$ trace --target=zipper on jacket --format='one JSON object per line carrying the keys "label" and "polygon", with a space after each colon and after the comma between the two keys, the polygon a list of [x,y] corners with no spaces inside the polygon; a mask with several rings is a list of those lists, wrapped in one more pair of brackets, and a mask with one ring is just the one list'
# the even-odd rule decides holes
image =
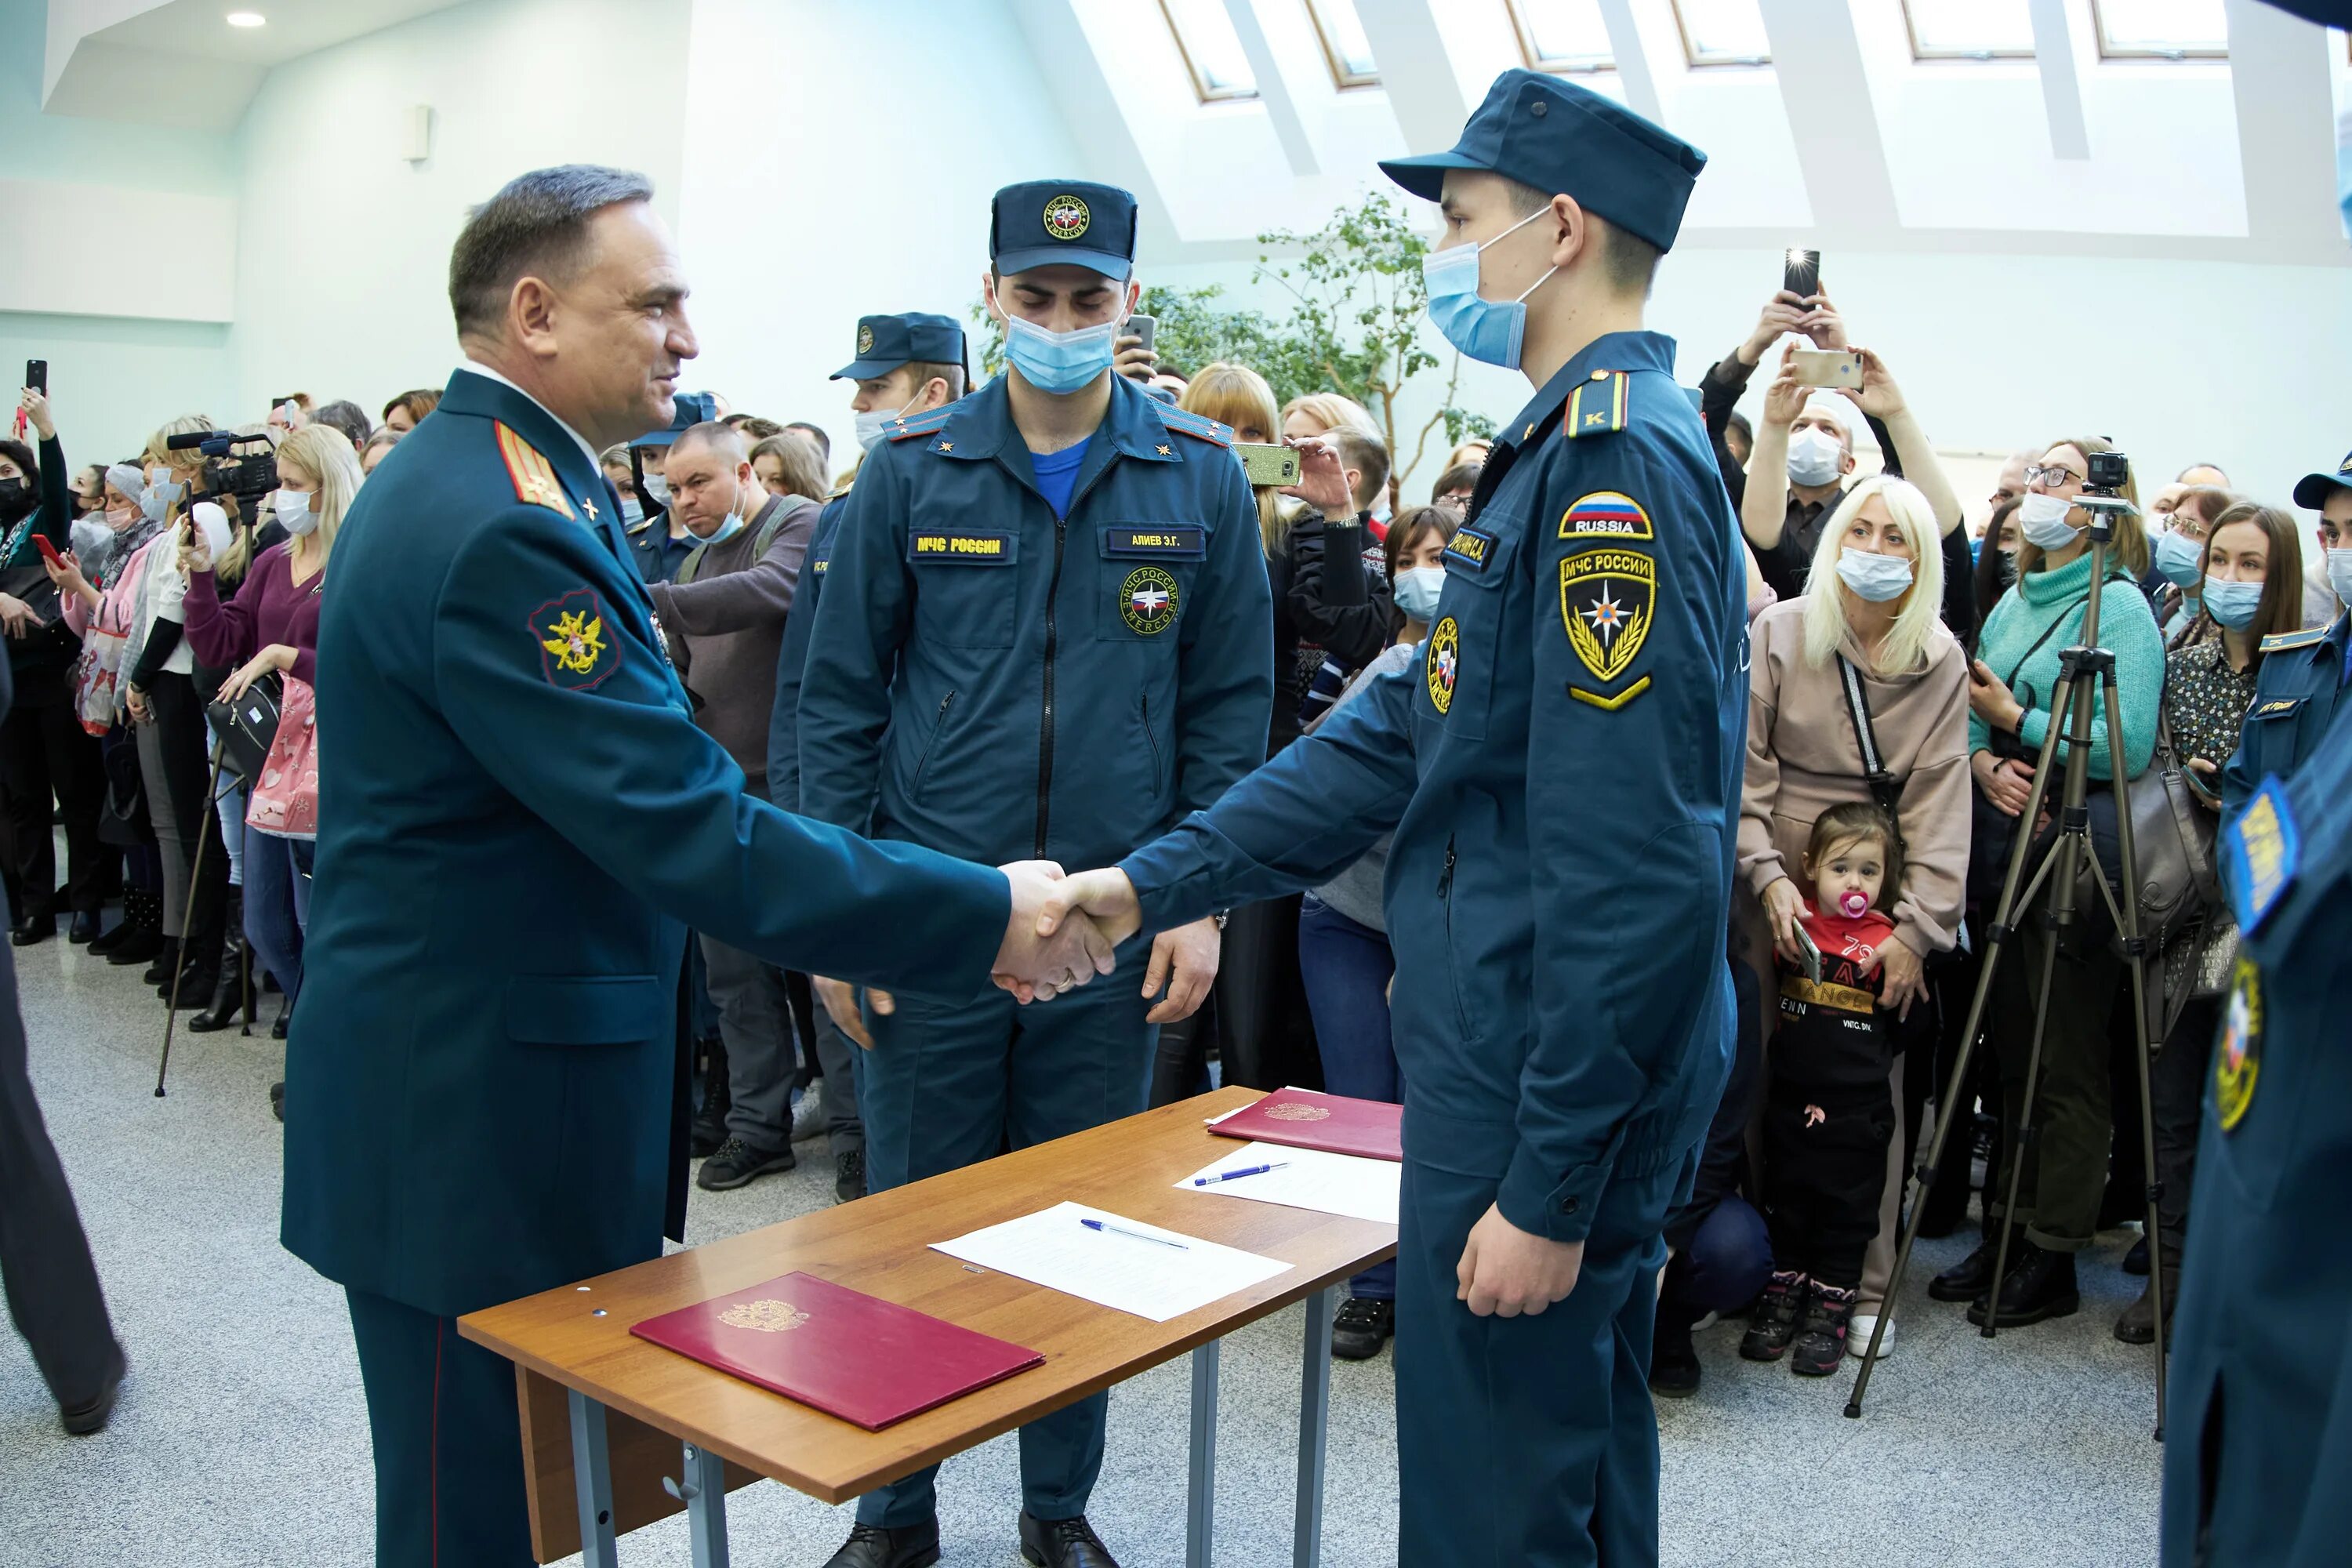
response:
{"label": "zipper on jacket", "polygon": [[1063,569],[1067,530],[1066,517],[1055,518],[1054,564],[1049,581],[1045,615],[1041,731],[1034,854],[1037,858],[1045,858],[1050,823],[1050,795],[1053,770],[1055,733],[1055,667],[1058,639],[1057,622],[1058,586]]}
{"label": "zipper on jacket", "polygon": [[1155,792],[1167,788],[1161,753],[1157,742],[1157,737],[1150,721],[1149,710],[1149,696],[1147,692],[1140,696],[1140,710],[1141,719],[1153,765]]}
{"label": "zipper on jacket", "polygon": [[916,797],[929,757],[935,752],[950,709],[958,695],[956,689],[950,689],[942,699],[938,709],[932,731],[926,742],[908,787],[908,795],[910,801]]}
{"label": "zipper on jacket", "polygon": [[1459,955],[1454,938],[1452,917],[1451,890],[1456,861],[1455,837],[1450,834],[1447,844],[1444,867],[1435,892],[1443,903],[1449,984],[1454,997],[1458,1027],[1465,1041],[1472,1037],[1464,1005],[1459,970]]}

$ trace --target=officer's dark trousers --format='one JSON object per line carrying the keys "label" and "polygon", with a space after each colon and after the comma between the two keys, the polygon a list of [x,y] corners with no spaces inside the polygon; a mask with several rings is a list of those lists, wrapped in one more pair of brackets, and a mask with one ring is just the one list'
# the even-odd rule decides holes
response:
{"label": "officer's dark trousers", "polygon": [[1418,1568],[1618,1568],[1658,1562],[1658,1437],[1647,1384],[1664,1217],[1689,1192],[1696,1149],[1658,1172],[1612,1177],[1605,1188],[1571,1295],[1538,1315],[1477,1318],[1456,1298],[1456,1266],[1469,1231],[1496,1198],[1498,1178],[1461,1174],[1408,1156],[1403,1168],[1395,1350],[1396,1407],[1413,1415],[1398,1424],[1401,1491],[1399,1563]]}
{"label": "officer's dark trousers", "polygon": [[[858,1097],[865,1121],[870,1189],[882,1191],[1143,1111],[1156,1035],[1139,992],[1150,944],[1137,942],[1114,972],[1067,995],[1024,1008],[1001,991],[957,1006],[898,995],[894,1014],[866,1016],[876,1047],[866,1054]],[[1020,1429],[1024,1509],[1047,1521],[1082,1514],[1101,1464],[1108,1395],[1097,1393]],[[935,1516],[935,1466],[860,1498],[856,1516],[865,1523],[899,1527]]]}
{"label": "officer's dark trousers", "polygon": [[5,1286],[9,1312],[54,1398],[63,1409],[85,1405],[96,1399],[121,1364],[99,1280],[65,1174],[48,1135],[29,1079],[26,1037],[21,1018],[13,959],[0,950],[0,1284]]}
{"label": "officer's dark trousers", "polygon": [[708,993],[719,1014],[720,1034],[726,1047],[730,1102],[726,1131],[762,1152],[784,1148],[790,1143],[791,1096],[797,1071],[797,1046],[783,971],[743,950],[730,947],[706,935],[698,938],[706,965]]}
{"label": "officer's dark trousers", "polygon": [[824,1079],[823,1091],[828,1150],[837,1162],[847,1153],[863,1153],[866,1141],[860,1109],[858,1086],[862,1052],[835,1024],[821,1005],[814,1005],[815,1052]]}
{"label": "officer's dark trousers", "polygon": [[509,1362],[459,1337],[454,1321],[366,1291],[346,1290],[366,1395],[376,1478],[376,1568],[525,1568],[531,1563],[514,1369]]}

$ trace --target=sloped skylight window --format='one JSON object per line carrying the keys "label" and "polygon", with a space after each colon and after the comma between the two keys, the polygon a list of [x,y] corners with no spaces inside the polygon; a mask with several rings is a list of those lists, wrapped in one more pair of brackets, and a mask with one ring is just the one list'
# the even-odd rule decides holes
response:
{"label": "sloped skylight window", "polygon": [[1674,5],[1689,64],[1694,67],[1763,65],[1769,62],[1769,47],[1758,0],[1675,0]]}
{"label": "sloped skylight window", "polygon": [[2227,26],[2222,0],[2092,0],[2101,54],[2105,58],[2156,58],[2176,60],[2227,57]]}
{"label": "sloped skylight window", "polygon": [[1990,60],[2009,58],[2032,58],[2035,49],[2028,0],[1904,0],[1914,58]]}
{"label": "sloped skylight window", "polygon": [[1526,63],[1530,68],[1559,73],[1587,72],[1614,69],[1612,47],[1597,0],[1507,0]]}
{"label": "sloped skylight window", "polygon": [[1336,86],[1345,89],[1377,85],[1380,79],[1367,35],[1353,0],[1306,0],[1318,35]]}
{"label": "sloped skylight window", "polygon": [[1223,0],[1160,0],[1160,8],[1202,102],[1252,98],[1256,95],[1255,79]]}

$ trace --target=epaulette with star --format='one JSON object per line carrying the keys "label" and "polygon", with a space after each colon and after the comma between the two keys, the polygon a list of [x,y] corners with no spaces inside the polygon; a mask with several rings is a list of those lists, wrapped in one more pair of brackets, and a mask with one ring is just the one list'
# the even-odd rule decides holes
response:
{"label": "epaulette with star", "polygon": [[1217,446],[1230,447],[1234,443],[1234,433],[1231,426],[1154,399],[1153,405],[1163,424],[1171,431],[1192,437]]}
{"label": "epaulette with star", "polygon": [[886,437],[894,442],[929,436],[941,428],[955,410],[956,405],[950,404],[911,416],[899,416],[886,426]]}
{"label": "epaulette with star", "polygon": [[1563,435],[1569,439],[1621,432],[1627,424],[1630,374],[1621,371],[1594,370],[1588,380],[1576,387],[1567,403],[1562,420]]}
{"label": "epaulette with star", "polygon": [[2264,655],[2308,647],[2324,640],[2329,634],[2330,628],[2327,625],[2263,637],[2259,644],[2259,651]]}
{"label": "epaulette with star", "polygon": [[493,421],[498,447],[520,500],[559,512],[569,520],[578,517],[547,458],[505,423]]}

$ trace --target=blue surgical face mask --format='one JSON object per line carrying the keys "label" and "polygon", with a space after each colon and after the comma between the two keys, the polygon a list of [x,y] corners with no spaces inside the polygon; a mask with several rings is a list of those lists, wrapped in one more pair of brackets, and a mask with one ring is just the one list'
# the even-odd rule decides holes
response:
{"label": "blue surgical face mask", "polygon": [[1411,620],[1426,623],[1433,617],[1441,597],[1446,574],[1444,566],[1423,566],[1400,572],[1392,586],[1394,601],[1398,608]]}
{"label": "blue surgical face mask", "polygon": [[2202,543],[2179,532],[2168,530],[2157,536],[2154,547],[2154,563],[2158,572],[2172,584],[2193,591],[2201,580]]}
{"label": "blue surgical face mask", "polygon": [[1847,547],[1840,555],[1835,567],[1841,581],[1859,597],[1874,603],[1884,603],[1902,596],[1911,586],[1914,580],[1913,563],[1906,558]]}
{"label": "blue surgical face mask", "polygon": [[645,513],[642,502],[633,496],[624,496],[621,500],[621,515],[625,527],[634,527],[644,520]]}
{"label": "blue surgical face mask", "polygon": [[1065,395],[1083,389],[1111,366],[1115,356],[1115,340],[1124,321],[1117,321],[1066,332],[1054,332],[1019,317],[1007,314],[1005,353],[1008,361],[1035,388],[1049,395]]}
{"label": "blue surgical face mask", "polygon": [[730,539],[741,531],[746,521],[740,511],[730,511],[717,531],[701,542],[707,545],[716,545]]}
{"label": "blue surgical face mask", "polygon": [[2216,623],[2228,629],[2242,631],[2252,625],[2265,586],[2262,582],[2223,581],[2208,574],[2204,579],[2201,605]]}
{"label": "blue surgical face mask", "polygon": [[1555,265],[1512,301],[1490,301],[1478,293],[1482,252],[1550,212],[1549,206],[1539,209],[1492,239],[1429,252],[1422,258],[1429,316],[1448,342],[1471,359],[1509,369],[1519,369],[1527,312],[1525,300],[1559,269]]}
{"label": "blue surgical face mask", "polygon": [[2326,552],[2326,569],[2328,580],[2339,602],[2352,606],[2352,549],[2330,549]]}

